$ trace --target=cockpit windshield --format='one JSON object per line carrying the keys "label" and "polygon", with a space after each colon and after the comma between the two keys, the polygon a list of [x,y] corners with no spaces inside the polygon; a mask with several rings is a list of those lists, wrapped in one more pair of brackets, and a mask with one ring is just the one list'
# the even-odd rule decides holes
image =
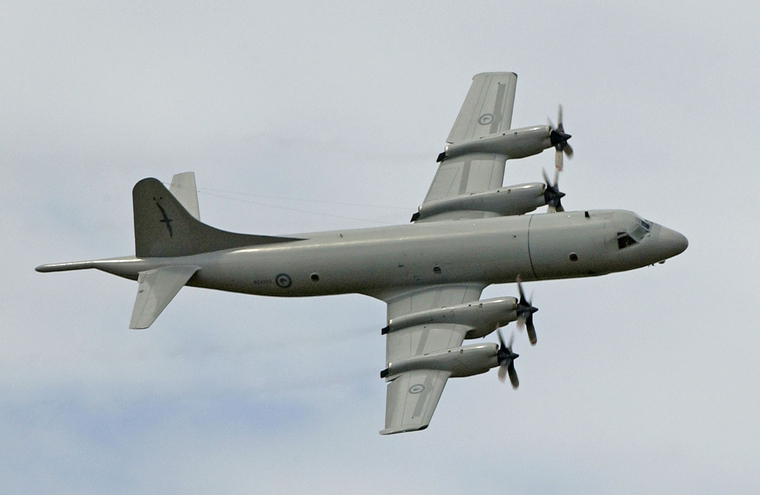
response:
{"label": "cockpit windshield", "polygon": [[640,218],[637,218],[637,223],[636,227],[632,230],[631,235],[638,243],[650,232],[651,228],[651,224],[648,222]]}
{"label": "cockpit windshield", "polygon": [[629,246],[639,243],[647,235],[648,235],[651,229],[651,223],[643,219],[636,217],[636,223],[630,231],[619,231],[617,236],[618,246],[619,249],[623,249]]}

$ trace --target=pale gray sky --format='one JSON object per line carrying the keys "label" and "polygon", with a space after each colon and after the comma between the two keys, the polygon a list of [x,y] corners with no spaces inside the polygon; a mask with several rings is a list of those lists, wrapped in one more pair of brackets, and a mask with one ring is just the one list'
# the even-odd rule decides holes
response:
{"label": "pale gray sky", "polygon": [[[760,483],[760,412],[758,219],[754,193],[758,183],[759,9],[754,2],[485,2],[282,2],[265,5],[236,2],[30,2],[5,4],[0,22],[0,141],[3,254],[8,266],[0,295],[0,487],[10,493],[465,493],[755,493]],[[532,349],[523,333],[516,336],[520,390],[500,385],[494,373],[449,382],[428,431],[381,438],[384,413],[384,304],[362,296],[297,299],[263,298],[185,288],[147,332],[127,330],[137,285],[96,271],[43,275],[32,269],[42,263],[133,254],[131,187],[147,175],[167,181],[177,172],[195,170],[203,221],[227,230],[274,234],[405,223],[427,192],[442,147],[475,72],[511,70],[519,75],[512,126],[543,124],[561,102],[576,155],[560,178],[566,209],[626,208],[686,234],[690,249],[661,266],[593,279],[532,283],[540,343]],[[552,169],[553,155],[507,163],[506,184],[540,180],[541,168]],[[490,287],[484,296],[515,295],[514,285]]]}

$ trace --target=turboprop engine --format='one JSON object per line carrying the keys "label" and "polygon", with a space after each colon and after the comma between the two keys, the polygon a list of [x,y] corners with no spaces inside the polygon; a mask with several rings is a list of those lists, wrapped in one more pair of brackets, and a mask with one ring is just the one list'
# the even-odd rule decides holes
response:
{"label": "turboprop engine", "polygon": [[548,177],[544,171],[545,184],[536,182],[509,186],[486,192],[463,195],[429,202],[418,207],[418,211],[413,214],[411,222],[424,221],[438,215],[453,212],[471,211],[476,212],[486,212],[501,216],[521,215],[533,211],[539,207],[549,205],[549,211],[564,211],[559,200],[566,195],[558,190],[558,177],[555,175],[554,183],[550,182]]}
{"label": "turboprop engine", "polygon": [[555,146],[552,140],[554,129],[549,125],[508,130],[503,134],[447,145],[437,158],[438,162],[467,154],[482,153],[505,155],[508,159],[514,159],[528,157],[540,153],[545,149]]}
{"label": "turboprop engine", "polygon": [[518,388],[519,382],[514,366],[514,360],[520,356],[512,351],[512,337],[508,344],[505,343],[500,331],[498,332],[500,344],[488,343],[456,347],[437,352],[414,356],[389,363],[388,367],[381,372],[381,378],[387,378],[405,372],[420,369],[445,371],[450,373],[450,377],[465,377],[484,373],[495,367],[500,366],[498,377],[503,382],[508,373],[513,388]]}
{"label": "turboprop engine", "polygon": [[503,216],[514,215],[521,215],[533,211],[537,208],[546,204],[545,195],[546,185],[537,182],[511,186],[494,190],[432,201],[419,206],[418,211],[413,214],[411,221],[413,222],[451,211],[471,211],[488,212]]}
{"label": "turboprop engine", "polygon": [[472,339],[484,337],[499,328],[504,326],[513,321],[517,321],[519,329],[527,325],[531,344],[535,345],[536,339],[532,316],[537,310],[525,296],[519,276],[517,282],[520,297],[519,301],[516,297],[501,297],[481,300],[407,314],[390,319],[387,326],[380,331],[382,335],[414,326],[433,324],[441,324],[461,325],[470,328],[465,335],[465,339]]}

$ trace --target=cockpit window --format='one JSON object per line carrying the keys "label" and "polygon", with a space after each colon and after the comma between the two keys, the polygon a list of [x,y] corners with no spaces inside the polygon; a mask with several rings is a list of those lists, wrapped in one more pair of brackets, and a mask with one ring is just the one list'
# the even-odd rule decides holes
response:
{"label": "cockpit window", "polygon": [[651,223],[638,217],[636,220],[636,224],[633,228],[630,233],[626,231],[618,231],[617,238],[619,250],[627,247],[638,243],[647,235],[648,235],[651,229]]}
{"label": "cockpit window", "polygon": [[638,242],[639,242],[648,234],[651,229],[650,223],[642,219],[637,218],[637,224],[631,232],[631,236]]}
{"label": "cockpit window", "polygon": [[629,246],[638,243],[635,239],[625,231],[620,231],[617,236],[617,240],[619,249],[622,249]]}

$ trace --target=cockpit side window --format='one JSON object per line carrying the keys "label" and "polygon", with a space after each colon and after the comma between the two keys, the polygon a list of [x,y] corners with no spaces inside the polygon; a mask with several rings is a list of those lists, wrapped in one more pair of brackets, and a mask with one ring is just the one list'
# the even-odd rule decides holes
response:
{"label": "cockpit side window", "polygon": [[638,242],[634,238],[625,231],[620,231],[617,235],[618,248],[623,249],[629,246],[636,244]]}

